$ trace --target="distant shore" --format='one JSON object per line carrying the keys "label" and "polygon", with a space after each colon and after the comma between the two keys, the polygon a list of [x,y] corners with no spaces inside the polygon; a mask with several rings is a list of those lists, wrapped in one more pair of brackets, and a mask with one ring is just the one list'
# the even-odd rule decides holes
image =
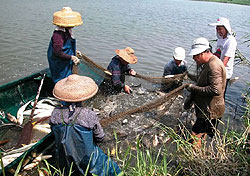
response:
{"label": "distant shore", "polygon": [[194,0],[197,1],[208,1],[212,2],[227,3],[235,4],[246,5],[250,5],[250,1],[248,0]]}

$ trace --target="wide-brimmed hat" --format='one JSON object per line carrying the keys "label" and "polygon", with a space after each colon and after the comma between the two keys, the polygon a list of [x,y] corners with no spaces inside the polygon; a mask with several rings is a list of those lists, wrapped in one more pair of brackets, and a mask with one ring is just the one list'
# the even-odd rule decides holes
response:
{"label": "wide-brimmed hat", "polygon": [[72,10],[70,7],[62,7],[64,8],[60,11],[55,12],[53,15],[53,24],[62,27],[73,27],[78,26],[83,24],[82,18],[80,13],[73,11]]}
{"label": "wide-brimmed hat", "polygon": [[121,57],[122,59],[130,64],[134,64],[137,63],[138,59],[137,58],[134,54],[134,50],[132,48],[128,47],[127,48],[119,50],[118,48],[116,51],[115,51],[117,55]]}
{"label": "wide-brimmed hat", "polygon": [[210,48],[209,43],[209,41],[205,38],[202,37],[198,38],[193,41],[193,45],[191,47],[191,51],[190,49],[189,55],[196,55],[201,53]]}
{"label": "wide-brimmed hat", "polygon": [[178,47],[174,49],[173,55],[174,59],[181,61],[183,61],[185,58],[185,52],[184,48],[180,47]]}
{"label": "wide-brimmed hat", "polygon": [[61,80],[56,83],[54,88],[53,91],[53,95],[57,98],[62,101],[71,102],[80,102],[88,99],[92,97],[97,93],[98,89],[98,87],[94,81],[94,80],[89,77],[76,75],[77,74],[73,74],[69,76],[68,77]]}
{"label": "wide-brimmed hat", "polygon": [[212,23],[208,25],[213,26],[224,26],[229,34],[231,35],[232,33],[232,31],[229,20],[228,19],[223,17],[220,17],[218,18],[216,23]]}

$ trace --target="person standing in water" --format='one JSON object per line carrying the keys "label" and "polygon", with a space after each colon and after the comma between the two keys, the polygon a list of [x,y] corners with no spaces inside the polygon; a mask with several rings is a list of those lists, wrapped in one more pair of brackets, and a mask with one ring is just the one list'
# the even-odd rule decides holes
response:
{"label": "person standing in water", "polygon": [[[179,74],[181,74],[187,71],[187,63],[185,60],[185,52],[184,48],[180,47],[178,47],[174,49],[173,55],[173,59],[168,63],[164,66],[163,77],[167,78],[167,77]],[[164,92],[168,92],[182,85],[182,82],[177,82],[179,83],[174,83],[169,86],[170,85],[162,84],[162,89]]]}
{"label": "person standing in water", "polygon": [[214,53],[217,57],[221,59],[223,63],[226,68],[226,80],[227,78],[226,86],[224,94],[224,99],[228,83],[231,78],[233,74],[233,70],[235,54],[237,43],[235,37],[233,36],[233,32],[231,28],[230,23],[228,19],[223,17],[219,17],[221,18],[218,18],[216,23],[212,23],[208,25],[216,27],[217,43],[217,45],[216,52]]}
{"label": "person standing in water", "polygon": [[225,89],[226,81],[226,71],[222,61],[211,52],[211,48],[207,39],[202,37],[194,40],[194,41],[189,54],[192,56],[194,61],[196,61],[197,65],[201,67],[201,70],[197,80],[196,84],[190,84],[186,87],[191,93],[185,101],[184,105],[184,109],[189,109],[194,103],[196,116],[197,117],[196,121],[192,128],[192,134],[194,142],[193,141],[194,146],[200,148],[202,144],[202,140],[205,140],[207,136],[214,137],[217,126],[224,113],[225,109],[225,102],[223,97]]}
{"label": "person standing in water", "polygon": [[56,25],[56,26],[50,41],[47,53],[48,60],[52,78],[54,82],[55,83],[56,83],[62,79],[72,74],[73,64],[77,65],[80,61],[76,56],[76,39],[74,39],[72,31],[73,27],[77,26],[82,25],[83,22],[80,13],[74,11],[69,7],[63,7],[62,11],[58,11],[53,14],[53,24]]}

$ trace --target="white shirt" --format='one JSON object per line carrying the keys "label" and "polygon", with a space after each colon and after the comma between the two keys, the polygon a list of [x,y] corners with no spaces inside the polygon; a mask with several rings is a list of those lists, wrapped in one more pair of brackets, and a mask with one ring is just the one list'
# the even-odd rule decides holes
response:
{"label": "white shirt", "polygon": [[230,79],[232,77],[233,71],[234,62],[235,54],[237,43],[235,37],[231,36],[233,35],[228,35],[225,39],[219,38],[218,37],[217,44],[217,49],[220,48],[221,50],[221,54],[220,58],[223,62],[225,56],[230,57],[230,58],[226,66],[226,79]]}

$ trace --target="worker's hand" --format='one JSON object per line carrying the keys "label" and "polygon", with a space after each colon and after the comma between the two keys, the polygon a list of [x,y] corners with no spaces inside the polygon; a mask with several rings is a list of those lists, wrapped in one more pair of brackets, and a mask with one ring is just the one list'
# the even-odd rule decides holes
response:
{"label": "worker's hand", "polygon": [[168,75],[164,76],[164,78],[171,78],[175,76],[173,75]]}
{"label": "worker's hand", "polygon": [[124,91],[129,94],[130,94],[131,90],[129,86],[127,85],[124,86]]}
{"label": "worker's hand", "polygon": [[82,56],[81,52],[78,50],[76,50],[76,55],[78,56]]}
{"label": "worker's hand", "polygon": [[186,89],[191,92],[193,85],[194,84],[188,84],[188,86],[186,86]]}
{"label": "worker's hand", "polygon": [[75,65],[78,65],[80,63],[80,59],[79,59],[75,56],[71,56],[71,60],[73,61]]}
{"label": "worker's hand", "polygon": [[129,72],[130,75],[135,76],[136,74],[136,73],[132,68]]}

